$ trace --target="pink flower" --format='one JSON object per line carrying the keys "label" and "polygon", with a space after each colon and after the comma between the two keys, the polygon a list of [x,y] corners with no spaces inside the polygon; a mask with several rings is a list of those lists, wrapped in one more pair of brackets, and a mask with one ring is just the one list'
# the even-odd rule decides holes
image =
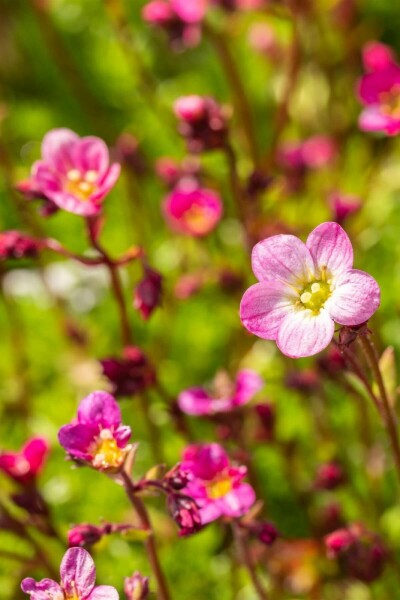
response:
{"label": "pink flower", "polygon": [[212,150],[222,148],[226,143],[228,129],[226,108],[217,103],[215,99],[207,96],[190,95],[178,98],[174,104],[174,113],[179,120],[178,129],[181,135],[186,139],[188,150],[192,153],[197,153],[207,150]]}
{"label": "pink flower", "polygon": [[372,45],[364,53],[364,60],[367,70],[371,71],[362,77],[358,86],[359,99],[366,106],[359,118],[359,126],[364,131],[382,131],[391,136],[400,133],[400,67],[395,61],[389,48],[382,45]]}
{"label": "pink flower", "polygon": [[172,46],[178,46],[192,47],[198,44],[201,38],[201,24],[203,20],[207,6],[207,0],[152,0],[143,7],[142,14],[143,20],[166,31],[169,36]]}
{"label": "pink flower", "polygon": [[149,578],[142,575],[139,571],[135,571],[132,576],[125,578],[124,583],[124,590],[127,600],[144,600],[148,597],[149,593]]}
{"label": "pink flower", "polygon": [[280,164],[284,167],[292,170],[319,169],[332,163],[337,155],[337,149],[335,143],[330,137],[322,135],[316,135],[300,142],[287,142],[280,147],[278,153],[278,159]]}
{"label": "pink flower", "polygon": [[352,268],[353,264],[353,249],[347,234],[337,223],[329,222],[320,225],[310,233],[305,244],[293,235],[277,235],[260,242],[252,249],[252,269],[259,281],[245,292],[240,307],[240,317],[245,327],[251,332],[264,339],[275,340],[282,353],[293,358],[311,356],[323,350],[330,342],[334,333],[334,322],[344,325],[355,326],[367,321],[380,305],[380,292],[378,284],[369,274]]}
{"label": "pink flower", "polygon": [[21,586],[23,592],[30,595],[33,600],[119,600],[119,595],[116,589],[110,586],[95,586],[95,582],[96,572],[93,560],[87,551],[81,548],[70,548],[65,554],[62,560],[60,568],[61,581],[60,584],[50,579],[44,579],[38,582],[31,578],[26,578],[22,581]]}
{"label": "pink flower", "polygon": [[328,203],[332,211],[334,220],[340,224],[344,224],[343,223],[347,217],[359,211],[362,206],[362,202],[359,197],[349,194],[344,194],[340,192],[336,191],[331,193],[328,198]]}
{"label": "pink flower", "polygon": [[208,0],[170,0],[171,7],[182,21],[190,24],[197,23],[201,22],[204,18],[207,8]]}
{"label": "pink flower", "polygon": [[243,481],[248,469],[244,466],[236,467],[232,466],[224,449],[219,444],[213,443],[212,444],[194,445],[187,447],[183,454],[183,460],[181,466],[182,471],[189,473],[191,478],[183,492],[195,500],[199,508],[201,520],[203,525],[224,516],[232,518],[239,517],[245,514],[254,503],[256,498],[253,488]]}
{"label": "pink flower", "polygon": [[104,375],[109,380],[112,385],[112,391],[115,396],[130,396],[142,391],[154,384],[156,379],[154,371],[147,358],[140,348],[134,346],[124,347],[122,357],[108,357],[100,360]]}
{"label": "pink flower", "polygon": [[43,468],[49,451],[49,447],[47,441],[41,437],[36,437],[29,440],[22,448],[20,452],[4,452],[0,454],[0,469],[10,477],[16,481],[24,485],[32,483]]}
{"label": "pink flower", "polygon": [[170,193],[166,198],[163,205],[163,209],[164,215],[171,228],[180,233],[191,236],[200,237],[207,235],[215,228],[222,216],[222,203],[218,194],[211,190],[204,188],[197,187],[186,190],[182,188],[177,188]]}
{"label": "pink flower", "polygon": [[38,254],[41,244],[36,240],[18,231],[12,230],[0,232],[0,260],[11,259],[17,259],[29,257],[30,258],[35,258]]}
{"label": "pink flower", "polygon": [[128,443],[131,435],[131,428],[121,425],[121,412],[116,400],[108,393],[97,390],[82,400],[78,408],[77,420],[71,424],[63,426],[60,430],[58,436],[61,445],[74,460],[88,464],[98,470],[114,472],[118,471],[131,447]]}
{"label": "pink flower", "polygon": [[101,139],[92,136],[80,138],[77,134],[68,129],[61,128],[52,130],[44,136],[42,147],[42,160],[37,161],[32,168],[30,184],[36,195],[41,195],[58,207],[67,211],[86,217],[95,215],[100,212],[103,199],[115,185],[120,173],[120,165],[116,163],[110,165],[109,154],[107,147]]}
{"label": "pink flower", "polygon": [[382,43],[375,41],[368,42],[363,48],[362,53],[363,63],[366,71],[372,72],[377,71],[384,70],[388,67],[397,65],[394,54],[390,47]]}
{"label": "pink flower", "polygon": [[207,390],[203,388],[190,388],[181,392],[178,397],[178,404],[180,409],[184,412],[191,415],[207,415],[231,411],[240,406],[250,401],[258,391],[262,389],[264,383],[261,377],[253,371],[249,370],[243,370],[238,372],[234,386],[230,381],[224,380],[223,385],[218,386],[218,378],[216,378],[215,385],[215,396],[209,394]]}

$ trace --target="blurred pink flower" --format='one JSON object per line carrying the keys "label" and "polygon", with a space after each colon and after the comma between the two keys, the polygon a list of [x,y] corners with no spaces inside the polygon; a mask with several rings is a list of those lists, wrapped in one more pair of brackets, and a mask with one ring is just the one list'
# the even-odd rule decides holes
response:
{"label": "blurred pink flower", "polygon": [[174,113],[179,120],[178,129],[181,135],[186,139],[188,150],[192,153],[197,153],[207,150],[212,150],[222,148],[226,143],[228,128],[228,118],[227,109],[216,102],[214,98],[206,96],[192,95],[179,97],[174,104]]}
{"label": "blurred pink flower", "polygon": [[359,127],[364,131],[381,131],[391,136],[400,133],[400,67],[395,61],[389,48],[380,44],[375,43],[364,51],[364,61],[366,68],[369,72],[362,77],[358,85],[358,91],[359,99],[365,107],[359,118]]}
{"label": "blurred pink flower", "polygon": [[384,70],[388,67],[397,65],[394,54],[390,47],[380,42],[374,41],[370,41],[362,48],[362,57],[365,70],[371,72]]}
{"label": "blurred pink flower", "polygon": [[144,271],[144,275],[134,290],[134,295],[133,304],[135,309],[139,311],[139,313],[144,320],[149,319],[154,310],[161,305],[162,297],[162,275],[149,267],[145,267]]}
{"label": "blurred pink flower", "polygon": [[49,451],[49,446],[47,441],[40,437],[36,437],[29,440],[22,448],[20,452],[2,452],[0,455],[0,469],[10,477],[16,481],[24,485],[32,483],[43,468]]}
{"label": "blurred pink flower", "polygon": [[342,467],[338,463],[332,462],[328,462],[320,465],[317,471],[316,477],[314,482],[314,486],[318,489],[329,490],[335,489],[343,483],[345,479],[345,476]]}
{"label": "blurred pink flower", "polygon": [[129,346],[124,348],[121,357],[108,357],[100,360],[104,375],[109,380],[112,385],[112,393],[116,396],[129,396],[141,392],[155,383],[156,378],[154,370],[146,356],[139,347]]}
{"label": "blurred pink flower", "polygon": [[238,467],[232,466],[224,449],[219,444],[213,443],[212,444],[194,445],[187,447],[183,454],[183,459],[181,465],[182,470],[190,474],[191,478],[183,492],[195,500],[199,508],[201,520],[203,525],[215,520],[223,516],[233,518],[243,516],[255,502],[256,497],[253,488],[243,480],[247,473],[247,468],[243,466]]}
{"label": "blurred pink flower", "polygon": [[201,39],[201,24],[204,17],[208,2],[208,0],[151,0],[142,9],[142,19],[154,26],[164,29],[169,36],[172,46],[177,46],[192,47],[198,44]]}
{"label": "blurred pink flower", "polygon": [[131,435],[131,428],[121,424],[121,411],[115,399],[108,392],[96,391],[82,400],[78,408],[77,419],[72,423],[61,428],[58,435],[60,444],[74,460],[88,464],[94,468],[103,471],[116,472],[122,466],[125,458],[131,447],[128,443]]}
{"label": "blurred pink flower", "polygon": [[204,236],[208,234],[215,228],[222,216],[222,203],[218,194],[211,190],[204,188],[197,187],[193,189],[175,188],[166,198],[163,205],[163,209],[164,215],[171,228],[180,233],[191,236],[198,237]]}
{"label": "blurred pink flower", "polygon": [[98,214],[101,209],[102,201],[114,186],[119,176],[120,166],[116,162],[110,165],[109,154],[106,144],[99,138],[93,136],[80,138],[77,134],[68,129],[61,128],[52,130],[45,135],[42,145],[42,159],[34,163],[31,173],[30,186],[25,182],[25,188],[35,190],[36,196],[42,196],[61,209],[86,217]]}
{"label": "blurred pink flower", "polygon": [[60,568],[61,581],[60,584],[50,579],[44,579],[38,582],[31,578],[26,578],[22,581],[21,586],[23,592],[30,595],[32,600],[43,600],[47,599],[60,600],[119,600],[119,595],[116,589],[110,586],[95,586],[96,569],[93,560],[88,552],[81,548],[70,548],[65,554],[62,560]]}
{"label": "blurred pink flower", "polygon": [[300,142],[287,142],[281,145],[278,151],[278,160],[281,166],[292,170],[313,169],[318,169],[327,166],[333,162],[337,155],[337,150],[335,142],[330,137],[322,135],[316,135]]}
{"label": "blurred pink flower", "polygon": [[306,244],[293,235],[277,235],[260,242],[252,249],[252,269],[259,281],[245,292],[240,307],[240,317],[244,326],[251,332],[264,339],[275,340],[282,353],[293,358],[315,355],[329,345],[334,333],[334,323],[355,326],[368,320],[380,305],[380,290],[375,280],[367,273],[353,268],[353,250],[350,240],[344,230],[337,223],[329,222],[320,225],[309,234]]}
{"label": "blurred pink flower", "polygon": [[328,198],[328,203],[332,211],[332,215],[334,220],[340,224],[343,224],[347,217],[357,212],[361,209],[362,205],[361,199],[357,196],[350,194],[344,194],[338,191],[335,191],[330,194]]}
{"label": "blurred pink flower", "polygon": [[29,257],[30,258],[35,258],[38,254],[41,245],[40,242],[18,231],[12,230],[0,232],[0,260],[11,259],[17,259]]}
{"label": "blurred pink flower", "polygon": [[132,576],[125,578],[124,583],[124,590],[127,600],[145,600],[149,595],[149,578],[142,575],[139,571],[135,571]]}
{"label": "blurred pink flower", "polygon": [[264,383],[261,377],[253,371],[249,370],[243,370],[238,372],[234,386],[229,381],[227,385],[221,386],[222,390],[218,390],[218,379],[216,379],[215,393],[221,392],[220,395],[210,395],[206,389],[198,387],[190,388],[181,392],[178,397],[178,404],[180,409],[184,412],[191,415],[209,415],[224,412],[228,412],[250,401],[262,388]]}

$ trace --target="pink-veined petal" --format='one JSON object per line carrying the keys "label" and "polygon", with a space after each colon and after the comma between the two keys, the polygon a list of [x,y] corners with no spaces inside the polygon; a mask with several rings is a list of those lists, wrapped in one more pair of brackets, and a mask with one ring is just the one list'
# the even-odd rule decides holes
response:
{"label": "pink-veined petal", "polygon": [[335,275],[352,268],[353,262],[353,251],[351,242],[348,236],[341,226],[335,222],[327,222],[321,224],[312,231],[308,236],[306,244],[314,259],[317,273],[321,267],[325,266],[329,274]]}
{"label": "pink-veined petal", "polygon": [[67,211],[80,216],[94,216],[101,210],[101,206],[94,202],[90,198],[87,200],[82,200],[72,194],[61,191],[46,190],[46,196],[60,208]]}
{"label": "pink-veined petal", "polygon": [[373,277],[367,273],[363,271],[353,269],[342,274],[335,282],[335,288],[331,296],[326,302],[325,307],[329,314],[337,323],[348,326],[361,324],[370,318],[380,305],[380,289],[377,283]]}
{"label": "pink-veined petal", "polygon": [[43,159],[50,167],[59,172],[64,173],[73,168],[73,162],[71,156],[72,151],[76,143],[79,139],[78,135],[72,131],[66,128],[59,128],[50,131],[45,135],[42,144],[42,155]]}
{"label": "pink-veined petal", "polygon": [[104,428],[118,427],[121,423],[121,410],[115,398],[109,393],[102,391],[95,391],[87,396],[80,402],[78,410],[78,422],[92,425],[97,424]]}
{"label": "pink-veined petal", "polygon": [[113,163],[103,177],[98,183],[98,187],[91,196],[91,200],[97,202],[103,199],[111,190],[115,185],[120,175],[121,167],[119,163]]}
{"label": "pink-veined petal", "polygon": [[86,173],[88,171],[94,171],[98,174],[100,179],[105,174],[109,166],[109,154],[108,147],[102,139],[94,136],[89,136],[80,139],[74,145],[71,154],[74,163],[74,167],[82,173]]}
{"label": "pink-veined petal", "polygon": [[282,353],[292,358],[297,358],[311,356],[321,351],[329,345],[334,333],[334,323],[328,312],[322,309],[318,315],[314,315],[310,310],[301,309],[287,316],[280,326],[277,338],[277,344]]}
{"label": "pink-veined petal", "polygon": [[32,600],[49,600],[50,597],[53,600],[64,600],[64,595],[60,585],[53,580],[49,579],[43,579],[38,582],[31,578],[25,578],[21,584],[21,588],[23,592],[30,595]]}
{"label": "pink-veined petal", "polygon": [[87,600],[119,600],[119,595],[117,591],[114,587],[110,586],[105,586],[97,586],[91,593],[87,598]]}
{"label": "pink-veined petal", "polygon": [[254,490],[248,483],[241,483],[225,495],[219,501],[223,514],[227,516],[236,517],[244,515],[254,503],[256,499],[256,495]]}
{"label": "pink-veined petal", "polygon": [[68,549],[62,560],[60,568],[61,580],[64,587],[67,593],[76,589],[77,595],[87,598],[94,588],[96,573],[94,562],[92,558],[88,552],[82,548],[75,547]]}
{"label": "pink-veined petal", "polygon": [[297,294],[285,284],[279,281],[269,281],[255,284],[246,291],[242,299],[240,306],[240,317],[243,324],[250,332],[264,339],[275,340],[280,326],[282,322],[288,314],[294,310],[293,306],[298,298]]}
{"label": "pink-veined petal", "polygon": [[310,252],[304,243],[298,238],[292,235],[280,234],[268,238],[255,245],[252,252],[252,268],[255,275],[259,281],[273,281],[279,280],[293,284],[306,282],[314,272],[314,264]]}
{"label": "pink-veined petal", "polygon": [[217,502],[213,501],[209,501],[203,506],[199,508],[199,511],[202,525],[207,524],[219,518],[222,514],[221,508]]}

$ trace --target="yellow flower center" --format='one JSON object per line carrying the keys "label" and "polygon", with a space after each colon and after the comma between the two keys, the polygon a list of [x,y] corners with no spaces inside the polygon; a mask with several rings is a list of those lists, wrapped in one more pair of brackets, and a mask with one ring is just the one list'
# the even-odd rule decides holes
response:
{"label": "yellow flower center", "polygon": [[389,91],[383,92],[380,94],[379,98],[382,112],[386,115],[390,116],[394,118],[400,118],[400,85],[395,83]]}
{"label": "yellow flower center", "polygon": [[184,212],[184,219],[191,228],[195,233],[200,234],[207,232],[209,228],[210,223],[209,218],[209,211],[203,207],[196,205],[194,205]]}
{"label": "yellow flower center", "polygon": [[76,590],[76,585],[73,581],[68,584],[68,589],[64,591],[64,596],[65,600],[81,600],[81,598],[78,594]]}
{"label": "yellow flower center", "polygon": [[225,496],[227,494],[232,490],[232,480],[227,476],[222,475],[217,477],[207,484],[207,493],[209,498],[215,500]]}
{"label": "yellow flower center", "polygon": [[103,429],[100,433],[99,437],[97,438],[92,463],[95,468],[105,469],[110,468],[117,468],[123,463],[124,453],[123,449],[119,448],[115,439],[111,431],[107,429]]}
{"label": "yellow flower center", "polygon": [[314,314],[318,314],[331,294],[331,287],[326,281],[320,280],[308,283],[304,288],[300,294],[300,302],[304,308],[311,310]]}
{"label": "yellow flower center", "polygon": [[66,179],[64,186],[64,190],[82,201],[87,201],[97,188],[98,174],[95,170],[90,170],[83,174],[77,169],[72,169],[67,172]]}

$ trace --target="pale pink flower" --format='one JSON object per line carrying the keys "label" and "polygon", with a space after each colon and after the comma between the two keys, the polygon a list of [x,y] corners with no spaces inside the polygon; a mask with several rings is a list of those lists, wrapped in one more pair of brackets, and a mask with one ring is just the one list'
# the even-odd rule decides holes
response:
{"label": "pale pink flower", "polygon": [[334,333],[334,322],[348,326],[358,325],[368,320],[380,305],[380,290],[375,280],[367,273],[353,268],[353,250],[350,240],[344,230],[337,223],[329,222],[320,225],[310,233],[305,244],[293,235],[276,235],[260,242],[253,248],[252,257],[253,272],[259,281],[245,292],[240,307],[240,317],[245,327],[251,332],[264,339],[275,340],[282,353],[293,358],[315,355],[329,345]]}
{"label": "pale pink flower", "polygon": [[163,205],[163,210],[165,217],[171,228],[180,233],[191,236],[198,237],[204,236],[208,234],[215,228],[222,216],[222,203],[218,194],[212,190],[196,187],[193,189],[175,188],[166,198]]}
{"label": "pale pink flower", "polygon": [[30,183],[35,190],[37,195],[41,195],[59,208],[86,217],[95,215],[100,212],[103,200],[113,187],[118,179],[120,171],[120,166],[117,162],[110,165],[109,151],[103,140],[94,136],[80,138],[77,134],[68,129],[62,128],[52,130],[45,135],[42,145],[42,159],[34,163],[32,167]]}
{"label": "pale pink flower", "polygon": [[31,578],[26,578],[22,581],[21,586],[23,592],[30,595],[32,600],[119,600],[119,595],[116,589],[110,586],[95,586],[96,571],[94,563],[92,558],[88,552],[82,548],[73,547],[66,551],[61,563],[60,570],[61,582],[58,583],[51,579],[44,579],[38,582]]}
{"label": "pale pink flower", "polygon": [[248,469],[244,466],[232,466],[224,449],[219,444],[213,443],[212,444],[194,445],[187,447],[183,454],[183,460],[181,464],[181,469],[189,478],[187,485],[181,492],[195,500],[200,511],[201,523],[204,525],[223,516],[233,518],[243,516],[255,502],[256,497],[253,488],[243,481]]}
{"label": "pale pink flower", "polygon": [[229,412],[249,402],[262,388],[264,384],[262,379],[258,374],[251,370],[242,370],[238,372],[234,385],[229,379],[224,377],[222,382],[220,377],[215,378],[212,395],[205,388],[197,387],[187,389],[181,392],[178,397],[178,404],[180,409],[184,412],[191,415],[210,415],[223,412]]}

